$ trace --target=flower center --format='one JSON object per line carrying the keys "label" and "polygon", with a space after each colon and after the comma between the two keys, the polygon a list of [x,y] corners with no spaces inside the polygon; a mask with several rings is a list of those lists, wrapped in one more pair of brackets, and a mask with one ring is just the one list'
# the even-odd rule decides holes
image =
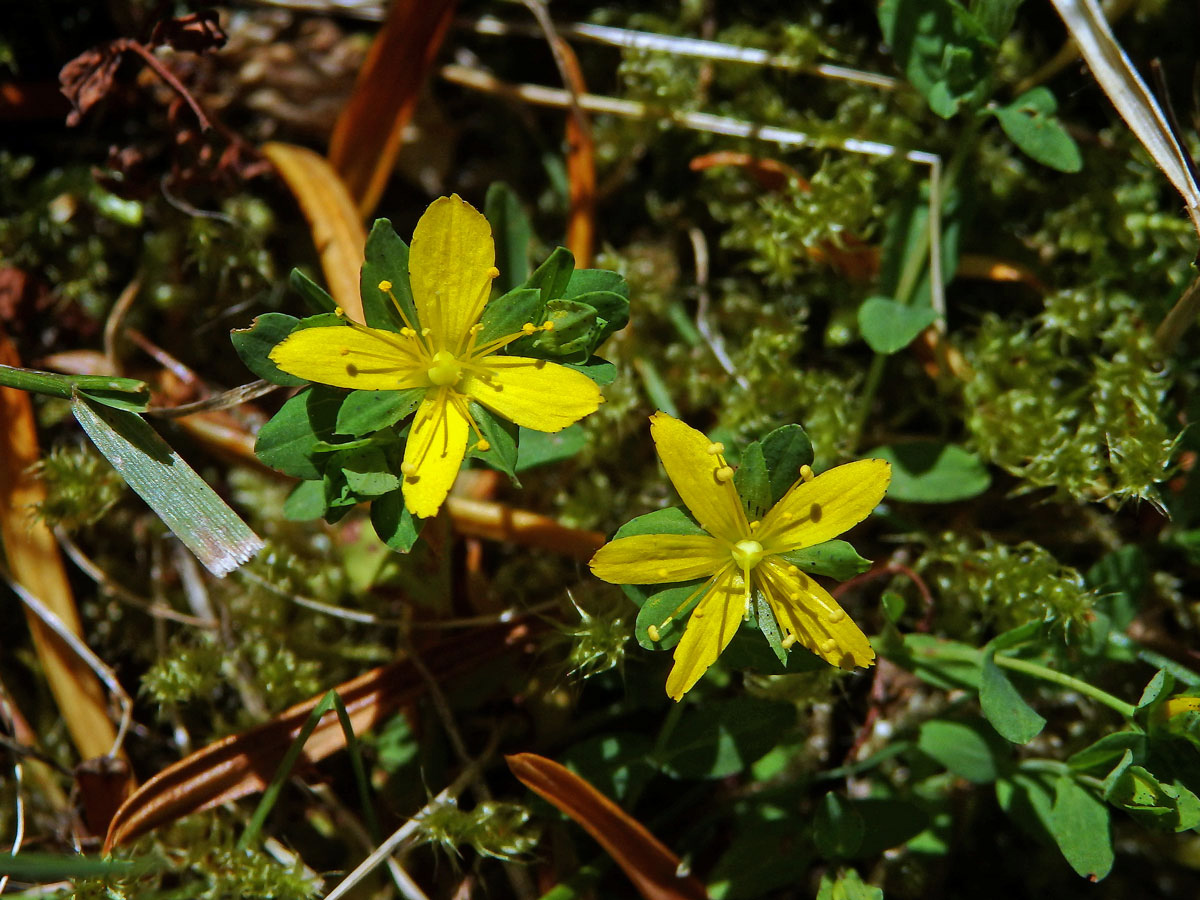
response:
{"label": "flower center", "polygon": [[744,572],[754,568],[766,554],[762,545],[756,540],[743,540],[735,544],[731,551],[732,558],[739,568]]}
{"label": "flower center", "polygon": [[447,350],[439,350],[431,357],[431,364],[427,371],[427,375],[432,385],[440,386],[456,385],[461,375],[462,367],[457,358]]}

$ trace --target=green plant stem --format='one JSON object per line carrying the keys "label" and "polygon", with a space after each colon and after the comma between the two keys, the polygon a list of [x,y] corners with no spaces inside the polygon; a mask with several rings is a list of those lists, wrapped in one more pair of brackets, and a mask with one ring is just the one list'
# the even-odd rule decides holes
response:
{"label": "green plant stem", "polygon": [[69,400],[75,390],[127,393],[139,399],[148,397],[148,387],[145,382],[128,378],[91,375],[75,375],[71,376],[9,366],[0,364],[0,385]]}
{"label": "green plant stem", "polygon": [[1025,660],[996,654],[994,662],[999,666],[1071,689],[1113,709],[1127,719],[1131,719],[1136,711],[1136,707],[1086,682],[1039,664]]}

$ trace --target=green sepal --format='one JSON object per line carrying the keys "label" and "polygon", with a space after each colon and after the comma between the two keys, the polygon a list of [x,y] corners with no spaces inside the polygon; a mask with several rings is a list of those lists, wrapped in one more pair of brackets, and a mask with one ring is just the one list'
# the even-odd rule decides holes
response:
{"label": "green sepal", "polygon": [[746,446],[742,451],[739,464],[734,477],[734,484],[745,508],[745,513],[750,521],[757,521],[771,508],[772,502],[770,480],[761,443],[756,441]]}
{"label": "green sepal", "polygon": [[325,489],[323,480],[304,480],[299,482],[285,501],[283,507],[284,517],[290,521],[311,521],[322,517],[326,510],[325,497]]}
{"label": "green sepal", "polygon": [[751,613],[754,624],[762,634],[781,665],[786,666],[788,659],[788,650],[783,647],[782,642],[783,638],[778,623],[770,606],[764,595],[760,591],[755,591],[751,605]]}
{"label": "green sepal", "polygon": [[258,377],[282,386],[298,386],[306,384],[306,380],[281,370],[269,357],[271,350],[290,335],[299,325],[300,320],[290,315],[279,313],[266,313],[255,318],[249,328],[231,330],[230,338],[236,352],[246,367]]}
{"label": "green sepal", "polygon": [[599,357],[591,356],[586,363],[574,363],[558,360],[558,364],[582,373],[599,385],[604,386],[611,384],[615,380],[617,373],[617,368],[615,364]]}
{"label": "green sepal", "polygon": [[792,485],[801,477],[800,470],[805,464],[811,466],[814,460],[814,453],[811,441],[804,429],[799,424],[789,424],[776,429],[761,440],[762,453],[769,475],[771,494],[771,504],[777,503]]}
{"label": "green sepal", "polygon": [[502,294],[525,282],[529,275],[529,249],[532,238],[532,227],[511,187],[503,182],[495,182],[488,187],[484,207],[484,214],[492,228],[496,249],[496,263],[500,273],[493,283],[493,289]]}
{"label": "green sepal", "polygon": [[379,391],[353,390],[346,397],[337,414],[335,433],[341,435],[362,436],[387,428],[411,414],[425,397],[426,390],[422,387],[399,391]]}
{"label": "green sepal", "polygon": [[469,404],[469,411],[485,440],[491,445],[487,451],[471,449],[466,456],[479,459],[491,467],[508,475],[516,487],[520,487],[520,482],[516,475],[516,468],[518,460],[518,426],[514,423],[496,416],[483,406],[472,399]]}
{"label": "green sepal", "polygon": [[491,341],[520,332],[525,323],[541,324],[544,311],[544,303],[541,293],[537,289],[523,287],[512,290],[488,303],[483,312],[480,321],[481,329],[476,338],[476,346],[481,346]]}
{"label": "green sepal", "polygon": [[262,462],[286,474],[305,479],[320,479],[327,463],[319,454],[331,448],[328,441],[333,435],[338,410],[344,398],[344,391],[320,385],[313,385],[287,400],[276,415],[260,429],[255,446],[255,453]]}
{"label": "green sepal", "polygon": [[390,296],[379,288],[379,283],[385,280],[391,282],[396,301],[414,328],[420,328],[409,281],[409,246],[398,236],[388,219],[376,219],[367,239],[360,276],[360,294],[362,299],[365,324],[371,327],[396,331],[405,325]]}
{"label": "green sepal", "polygon": [[378,537],[391,549],[401,553],[408,553],[414,545],[425,520],[413,516],[407,509],[401,490],[396,490],[373,500],[370,509],[371,523]]}
{"label": "green sepal", "polygon": [[556,360],[566,357],[572,357],[581,362],[590,358],[592,348],[596,346],[598,336],[605,323],[600,319],[592,306],[572,300],[554,299],[546,303],[543,312],[542,323],[553,322],[554,330],[542,332],[530,337],[522,338],[510,345],[510,352],[515,355]]}
{"label": "green sepal", "polygon": [[1171,784],[1163,783],[1147,769],[1133,763],[1132,753],[1127,751],[1121,761],[1105,780],[1104,795],[1110,804],[1123,809],[1143,825],[1157,830],[1179,832],[1190,830],[1200,824],[1200,798],[1178,781]]}
{"label": "green sepal", "polygon": [[588,444],[588,432],[577,423],[555,433],[542,432],[524,428],[519,429],[517,462],[514,469],[518,473],[540,466],[549,464],[573,457]]}
{"label": "green sepal", "polygon": [[1115,761],[1120,761],[1127,752],[1131,753],[1131,760],[1137,762],[1145,760],[1147,756],[1148,744],[1146,735],[1139,731],[1126,730],[1106,735],[1067,758],[1066,762],[1072,769],[1082,772],[1113,766]]}
{"label": "green sepal", "polygon": [[597,321],[603,321],[596,335],[592,351],[614,333],[622,329],[628,324],[630,303],[627,296],[611,291],[593,291],[562,299],[591,306],[596,312]]}
{"label": "green sepal", "polygon": [[395,468],[379,444],[373,443],[367,445],[337,452],[330,457],[326,473],[330,473],[335,468],[340,469],[350,492],[358,499],[380,496],[400,488],[402,479],[394,472]]}
{"label": "green sepal", "polygon": [[556,248],[542,264],[538,266],[525,282],[524,287],[540,289],[543,302],[563,297],[572,276],[574,268],[574,257],[570,250],[561,246]]}
{"label": "green sepal", "polygon": [[289,276],[289,285],[296,291],[315,314],[333,313],[337,307],[336,301],[321,287],[299,269],[293,268]]}
{"label": "green sepal", "polygon": [[628,302],[629,296],[629,288],[626,279],[618,272],[601,269],[585,269],[573,271],[566,286],[561,295],[564,299],[577,299],[585,294],[599,291],[616,293]]}
{"label": "green sepal", "polygon": [[871,565],[871,561],[861,557],[849,543],[841,540],[831,540],[820,544],[779,554],[781,558],[807,572],[844,581],[867,571]]}

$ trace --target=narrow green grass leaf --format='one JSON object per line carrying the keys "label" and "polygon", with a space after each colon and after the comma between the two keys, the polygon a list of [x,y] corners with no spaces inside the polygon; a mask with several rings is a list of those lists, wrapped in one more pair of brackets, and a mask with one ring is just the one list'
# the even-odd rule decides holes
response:
{"label": "narrow green grass leaf", "polygon": [[72,411],[95,445],[124,479],[147,503],[179,539],[216,575],[223,576],[244,563],[264,547],[264,543],[193,469],[146,423],[134,413],[110,408],[77,392],[71,399]]}

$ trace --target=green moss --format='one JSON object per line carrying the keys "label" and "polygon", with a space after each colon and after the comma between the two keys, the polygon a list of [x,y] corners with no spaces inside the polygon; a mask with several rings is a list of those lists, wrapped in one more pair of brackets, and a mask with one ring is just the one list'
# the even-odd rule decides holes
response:
{"label": "green moss", "polygon": [[50,525],[60,525],[69,531],[92,525],[101,520],[111,507],[124,493],[125,483],[106,461],[88,445],[57,448],[37,463],[36,471],[46,490],[46,499],[37,505],[37,514]]}

